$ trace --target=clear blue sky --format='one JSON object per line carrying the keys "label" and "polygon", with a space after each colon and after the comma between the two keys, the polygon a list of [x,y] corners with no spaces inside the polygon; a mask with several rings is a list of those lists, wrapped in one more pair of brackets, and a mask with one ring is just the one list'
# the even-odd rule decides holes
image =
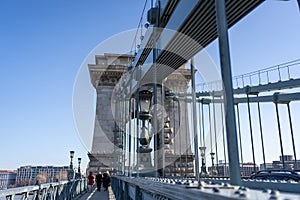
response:
{"label": "clear blue sky", "polygon": [[69,165],[69,150],[75,150],[75,157],[83,157],[83,168],[87,163],[87,152],[79,140],[73,120],[72,105],[72,95],[75,78],[81,64],[90,51],[101,42],[113,35],[129,29],[136,28],[144,4],[141,0],[122,1],[112,0],[108,1],[90,0],[86,1],[78,0],[54,0],[48,1],[30,0],[26,1],[18,0],[9,0],[0,2],[0,30],[1,34],[0,41],[0,64],[1,68],[0,79],[1,96],[0,101],[0,131],[1,135],[0,144],[0,169],[15,169],[21,165],[30,164],[34,165],[38,164]]}
{"label": "clear blue sky", "polygon": [[[0,56],[0,89],[1,93],[0,104],[0,169],[15,169],[22,165],[69,165],[69,150],[75,150],[76,161],[78,156],[83,158],[83,167],[85,168],[88,161],[86,148],[80,142],[73,119],[72,102],[73,85],[80,66],[86,57],[99,43],[116,34],[137,27],[144,1],[138,0],[122,1],[112,0],[108,1],[92,0],[53,0],[49,1],[29,0],[25,1],[17,0],[3,0],[0,4]],[[234,76],[284,62],[300,58],[300,19],[298,7],[295,0],[290,2],[274,1],[267,1],[230,30],[230,40],[233,72]],[[218,65],[218,54],[215,42],[206,49]]]}

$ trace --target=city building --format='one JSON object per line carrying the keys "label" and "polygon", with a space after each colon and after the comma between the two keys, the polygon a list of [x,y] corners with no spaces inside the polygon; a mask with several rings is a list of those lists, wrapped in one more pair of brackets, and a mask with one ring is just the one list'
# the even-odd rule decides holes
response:
{"label": "city building", "polygon": [[16,181],[16,179],[17,171],[15,170],[0,170],[0,190],[5,189],[7,189],[10,185],[14,185]]}
{"label": "city building", "polygon": [[273,169],[273,163],[265,163],[265,166],[264,164],[260,164],[260,170],[266,170]]}
{"label": "city building", "polygon": [[54,182],[68,179],[68,176],[69,166],[22,166],[17,170],[16,183],[18,186],[31,185],[39,183],[43,183]]}
{"label": "city building", "polygon": [[[272,161],[272,163],[266,163],[266,169],[280,169],[295,170],[299,170],[300,168],[300,160],[296,160],[295,161],[294,156],[290,155],[285,155],[282,157],[283,156],[279,156],[279,160]],[[263,170],[265,169],[264,164],[261,164],[260,167],[261,170]],[[284,167],[283,165],[284,162]]]}
{"label": "city building", "polygon": [[[229,167],[229,163],[224,163],[224,162],[220,160],[218,164],[213,167],[215,168],[214,170],[211,166],[209,167],[208,168],[208,172],[209,174],[213,174],[219,176],[229,177],[229,172],[230,174]],[[256,164],[255,167],[253,163],[242,163],[241,162],[240,167],[241,176],[244,177],[250,176],[253,173],[259,171],[259,168]],[[214,171],[214,173],[210,173],[213,171]]]}

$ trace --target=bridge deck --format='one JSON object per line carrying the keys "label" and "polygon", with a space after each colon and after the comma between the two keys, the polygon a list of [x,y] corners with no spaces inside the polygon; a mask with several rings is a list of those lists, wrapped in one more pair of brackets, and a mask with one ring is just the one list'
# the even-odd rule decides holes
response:
{"label": "bridge deck", "polygon": [[99,199],[104,200],[115,200],[115,197],[112,191],[111,186],[110,188],[109,186],[108,191],[104,191],[104,190],[102,187],[100,192],[96,190],[98,189],[94,187],[92,192],[88,192],[84,194],[75,200],[101,200]]}

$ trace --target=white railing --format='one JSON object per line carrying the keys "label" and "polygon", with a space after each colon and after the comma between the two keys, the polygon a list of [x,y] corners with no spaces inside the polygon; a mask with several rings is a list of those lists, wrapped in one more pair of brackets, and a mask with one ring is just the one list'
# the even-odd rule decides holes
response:
{"label": "white railing", "polygon": [[65,181],[43,184],[32,186],[28,186],[8,189],[4,190],[0,190],[0,199],[6,198],[8,200],[20,199],[25,200],[31,199],[34,200],[57,200],[72,199],[79,195],[87,190],[87,180],[85,179],[76,179],[78,180]]}

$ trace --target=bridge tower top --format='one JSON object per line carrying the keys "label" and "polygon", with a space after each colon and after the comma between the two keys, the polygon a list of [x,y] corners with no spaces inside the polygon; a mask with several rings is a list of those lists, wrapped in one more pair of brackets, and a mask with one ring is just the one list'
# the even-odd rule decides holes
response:
{"label": "bridge tower top", "polygon": [[119,79],[124,73],[133,61],[134,57],[133,55],[125,54],[118,54],[106,53],[103,55],[99,55],[95,56],[95,64],[89,64],[88,67],[89,69],[91,82],[96,90],[98,86],[102,85],[111,86],[115,86],[115,85]]}

